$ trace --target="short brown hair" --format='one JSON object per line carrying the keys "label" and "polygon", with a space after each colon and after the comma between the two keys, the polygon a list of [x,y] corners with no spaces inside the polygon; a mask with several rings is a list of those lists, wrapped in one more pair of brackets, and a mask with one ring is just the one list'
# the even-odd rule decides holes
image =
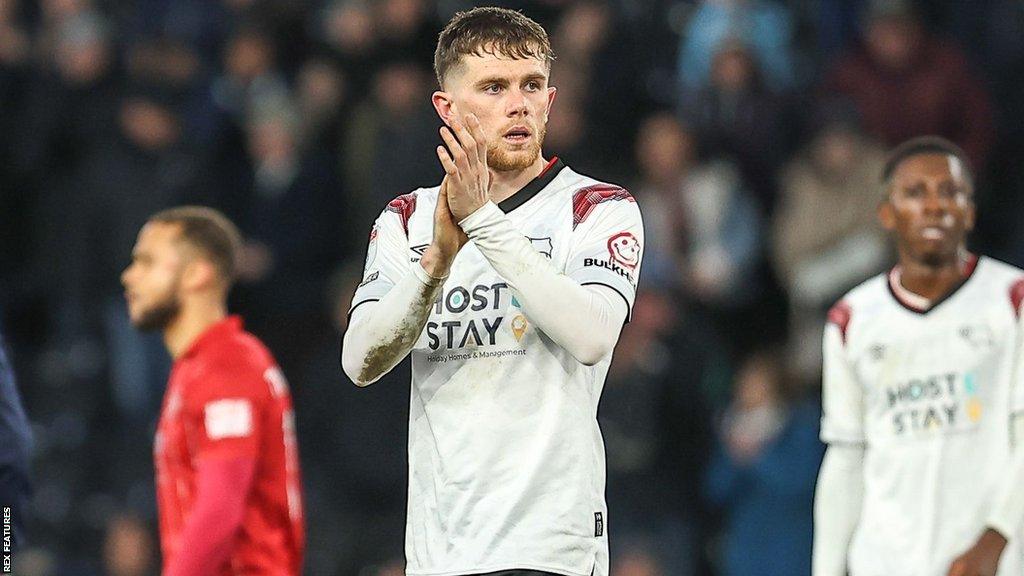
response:
{"label": "short brown hair", "polygon": [[215,265],[227,285],[231,285],[235,279],[238,255],[242,242],[240,233],[235,225],[220,212],[212,208],[201,206],[182,206],[161,211],[150,217],[148,221],[167,224],[174,224],[180,226],[180,238],[198,250]]}
{"label": "short brown hair", "polygon": [[538,23],[517,11],[495,7],[480,7],[467,11],[456,13],[440,34],[434,57],[434,69],[439,85],[443,87],[444,78],[451,69],[459,65],[463,56],[485,53],[506,55],[516,59],[536,58],[544,60],[549,68],[555,57],[547,33]]}

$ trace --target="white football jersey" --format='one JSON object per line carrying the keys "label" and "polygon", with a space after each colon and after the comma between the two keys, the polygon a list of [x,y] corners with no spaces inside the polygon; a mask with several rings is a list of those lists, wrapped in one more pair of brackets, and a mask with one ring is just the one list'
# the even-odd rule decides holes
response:
{"label": "white football jersey", "polygon": [[[413,352],[409,445],[410,474],[406,540],[407,572],[410,576],[475,574],[518,568],[575,576],[608,575],[608,559],[604,445],[595,415],[612,354],[586,367],[535,327],[506,283],[470,241],[459,253]],[[602,284],[618,292],[631,309],[640,267],[643,234],[640,211],[628,191],[578,174],[555,159],[537,179],[498,205],[527,239],[563,273],[582,284]],[[353,306],[382,298],[419,260],[432,238],[433,216],[439,186],[399,197],[379,216],[371,236],[364,278],[354,297]]]}
{"label": "white football jersey", "polygon": [[[850,576],[946,576],[951,561],[972,546],[982,532],[1011,449],[1011,416],[1024,408],[1021,301],[1024,296],[1024,271],[986,257],[972,261],[962,284],[949,295],[924,311],[905,296],[895,273],[877,276],[857,287],[830,311],[824,342],[824,412],[821,435],[824,442],[865,445],[863,510],[848,552]],[[1001,559],[999,575],[1024,575],[1019,538],[1013,536]]]}

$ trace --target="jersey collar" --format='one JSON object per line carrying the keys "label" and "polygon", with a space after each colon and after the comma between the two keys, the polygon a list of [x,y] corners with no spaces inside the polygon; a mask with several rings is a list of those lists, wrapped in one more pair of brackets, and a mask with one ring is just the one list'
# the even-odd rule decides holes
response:
{"label": "jersey collar", "polygon": [[242,331],[243,327],[243,321],[241,317],[236,315],[231,315],[210,326],[193,341],[188,350],[182,357],[183,358],[194,356],[202,349],[231,335]]}
{"label": "jersey collar", "polygon": [[565,166],[563,162],[556,156],[551,159],[540,174],[521,189],[509,197],[499,203],[498,206],[504,213],[509,213],[522,205],[531,199],[553,181]]}
{"label": "jersey collar", "polygon": [[977,255],[970,254],[965,264],[961,280],[946,294],[933,302],[904,288],[901,282],[902,268],[897,265],[889,272],[887,284],[890,293],[899,305],[916,314],[926,314],[953,296],[973,275],[977,267],[979,259]]}

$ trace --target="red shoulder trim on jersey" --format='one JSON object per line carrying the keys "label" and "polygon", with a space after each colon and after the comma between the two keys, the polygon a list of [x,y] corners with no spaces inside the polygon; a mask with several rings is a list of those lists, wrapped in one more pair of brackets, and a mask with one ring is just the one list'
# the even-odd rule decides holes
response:
{"label": "red shoulder trim on jersey", "polygon": [[1010,298],[1013,308],[1015,314],[1018,319],[1020,318],[1022,311],[1022,303],[1024,303],[1024,278],[1023,278],[1016,281],[1012,286],[1010,290]]}
{"label": "red shoulder trim on jersey", "polygon": [[416,193],[414,192],[397,197],[388,204],[386,210],[398,214],[407,237],[409,232],[408,223],[416,207]]}
{"label": "red shoulder trim on jersey", "polygon": [[834,324],[839,328],[841,335],[843,344],[846,345],[848,325],[852,316],[852,308],[844,301],[840,301],[831,308],[828,313],[828,322]]}
{"label": "red shoulder trim on jersey", "polygon": [[636,201],[627,190],[617,186],[606,184],[598,184],[575,191],[573,199],[573,229],[586,220],[596,206],[607,201],[624,200],[631,202]]}

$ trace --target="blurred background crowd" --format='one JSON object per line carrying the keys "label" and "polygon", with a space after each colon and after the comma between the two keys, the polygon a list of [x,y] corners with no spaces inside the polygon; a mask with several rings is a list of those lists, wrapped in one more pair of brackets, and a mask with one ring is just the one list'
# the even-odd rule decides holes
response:
{"label": "blurred background crowd", "polygon": [[[17,573],[29,576],[141,576],[158,573],[151,442],[169,363],[158,336],[139,336],[128,324],[118,279],[146,215],[169,206],[195,202],[221,208],[246,234],[243,267],[231,304],[274,351],[293,385],[307,501],[308,575],[402,575],[409,368],[366,390],[351,385],[338,368],[338,343],[373,219],[390,198],[440,180],[431,65],[437,33],[451,15],[473,3],[452,0],[0,0],[0,315],[35,436],[28,548],[17,556]],[[1024,6],[1014,0],[703,0],[529,0],[497,3],[522,10],[547,28],[557,53],[551,81],[559,90],[543,150],[585,174],[627,186],[641,205],[648,237],[639,298],[615,354],[599,415],[606,442],[613,572],[617,576],[796,575],[809,573],[812,492],[823,447],[818,441],[820,338],[826,310],[843,292],[892,263],[892,248],[873,218],[885,148],[921,133],[945,135],[965,148],[979,175],[979,221],[972,248],[1019,265],[1024,260]]]}

